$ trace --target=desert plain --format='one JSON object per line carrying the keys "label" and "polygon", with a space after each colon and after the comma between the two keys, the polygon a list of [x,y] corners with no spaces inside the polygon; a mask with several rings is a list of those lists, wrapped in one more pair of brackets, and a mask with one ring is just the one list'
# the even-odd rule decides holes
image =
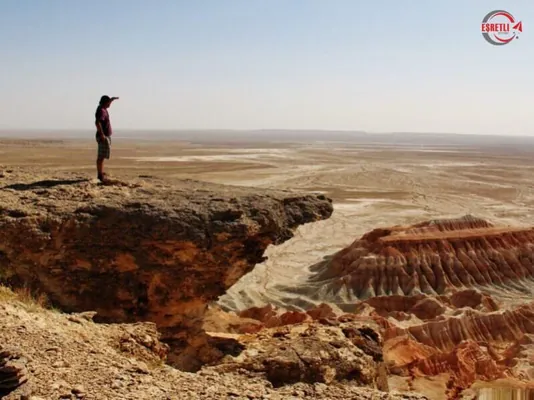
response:
{"label": "desert plain", "polygon": [[[354,242],[364,234],[376,228],[414,224],[426,220],[458,218],[468,214],[502,227],[529,228],[534,223],[534,141],[527,138],[460,135],[372,134],[338,134],[318,133],[308,136],[304,133],[279,132],[219,133],[195,132],[153,135],[136,132],[118,132],[113,136],[112,157],[105,164],[106,172],[120,180],[157,178],[178,183],[187,179],[231,185],[322,193],[333,200],[334,212],[328,219],[300,226],[291,240],[267,249],[267,259],[242,278],[219,299],[218,304],[223,310],[236,312],[269,304],[283,308],[302,310],[322,302],[302,291],[287,290],[303,285],[310,275],[310,267]],[[0,142],[0,166],[6,170],[26,167],[52,173],[73,172],[85,175],[97,184],[95,166],[96,144],[90,131],[83,136],[3,132]],[[425,394],[436,393],[429,398],[445,398],[446,381],[440,381],[439,374],[431,378],[414,380],[409,388],[405,380],[392,378],[389,386],[399,390],[414,390]],[[533,292],[498,294],[505,310],[532,301]],[[486,382],[477,384],[481,387],[492,386]]]}
{"label": "desert plain", "polygon": [[[280,282],[299,281],[310,265],[350,244],[364,233],[378,227],[409,224],[437,218],[454,218],[469,214],[502,225],[527,227],[534,223],[534,141],[529,138],[477,136],[473,135],[359,134],[332,135],[334,140],[330,139],[328,132],[307,137],[305,133],[296,134],[289,132],[188,133],[142,134],[138,132],[117,133],[113,138],[111,159],[106,162],[106,172],[115,177],[155,176],[171,181],[189,179],[233,185],[324,193],[334,201],[334,213],[329,219],[299,227],[294,239],[268,250],[268,260],[232,287],[221,303],[234,310],[272,302],[277,303],[284,296],[273,288]],[[73,138],[66,132],[62,134],[24,132],[17,137],[14,133],[0,142],[0,164],[7,166],[34,167],[57,171],[82,172],[90,179],[96,178],[95,165],[96,144],[90,132]]]}

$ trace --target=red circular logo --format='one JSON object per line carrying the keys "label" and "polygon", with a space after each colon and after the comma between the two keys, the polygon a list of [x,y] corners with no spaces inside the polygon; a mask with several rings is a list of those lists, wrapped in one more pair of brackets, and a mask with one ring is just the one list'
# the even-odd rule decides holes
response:
{"label": "red circular logo", "polygon": [[483,18],[481,26],[482,35],[486,41],[493,45],[501,46],[510,43],[513,39],[517,39],[522,31],[522,21],[516,21],[514,17],[508,12],[503,10],[494,10],[489,13]]}

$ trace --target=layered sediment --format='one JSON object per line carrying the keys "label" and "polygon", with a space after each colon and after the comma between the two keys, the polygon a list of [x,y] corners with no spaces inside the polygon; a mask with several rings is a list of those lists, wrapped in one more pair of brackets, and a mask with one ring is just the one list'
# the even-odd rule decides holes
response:
{"label": "layered sediment", "polygon": [[534,280],[534,229],[496,227],[486,221],[470,216],[457,219],[428,221],[410,226],[398,226],[376,229],[367,233],[347,247],[326,260],[312,267],[313,275],[310,279],[308,288],[317,288],[315,297],[333,302],[348,303],[378,296],[389,296],[393,295],[408,296],[420,294],[438,295],[473,287],[492,287],[524,292],[530,290],[524,282]]}
{"label": "layered sediment", "polygon": [[406,328],[392,326],[386,329],[385,339],[401,336],[406,336],[412,338],[418,342],[430,347],[444,351],[450,351],[463,342],[470,340],[478,342],[490,342],[512,343],[520,339],[526,334],[534,334],[534,302],[508,310],[489,313],[482,313],[467,309],[455,316],[436,318],[431,320],[426,323],[414,325]]}
{"label": "layered sediment", "polygon": [[425,221],[414,225],[375,229],[324,261],[312,267],[313,275],[307,284],[322,301],[330,301],[363,317],[371,318],[382,327],[381,333],[384,339],[384,357],[392,373],[407,377],[408,382],[428,376],[449,376],[446,385],[446,396],[452,399],[476,381],[492,381],[496,379],[515,379],[522,382],[531,382],[534,377],[534,348],[532,344],[534,330],[534,228],[497,227],[487,221],[469,215],[458,219]]}
{"label": "layered sediment", "polygon": [[390,373],[405,381],[407,388],[430,375],[443,380],[441,398],[453,399],[475,382],[509,378],[524,385],[534,380],[534,254],[534,230],[529,228],[499,227],[470,215],[459,219],[427,221],[412,225],[376,229],[364,235],[349,246],[310,268],[310,277],[298,287],[284,289],[294,295],[299,294],[316,302],[316,306],[307,309],[290,303],[285,307],[263,306],[240,311],[235,315],[243,319],[242,326],[234,321],[233,326],[236,331],[255,331],[275,326],[292,325],[319,319],[334,326],[350,320],[374,322],[383,339],[383,356]]}

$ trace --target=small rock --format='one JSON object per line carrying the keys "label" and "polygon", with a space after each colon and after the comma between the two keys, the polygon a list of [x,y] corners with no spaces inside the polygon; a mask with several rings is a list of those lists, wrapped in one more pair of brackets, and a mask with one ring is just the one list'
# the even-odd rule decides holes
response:
{"label": "small rock", "polygon": [[111,388],[115,390],[120,389],[122,388],[123,384],[121,381],[116,380],[112,382],[111,387]]}
{"label": "small rock", "polygon": [[79,314],[80,317],[88,321],[93,321],[94,316],[96,316],[97,312],[93,311],[87,311]]}
{"label": "small rock", "polygon": [[61,388],[65,388],[69,385],[64,381],[59,381],[52,384],[51,388],[54,390],[60,390]]}
{"label": "small rock", "polygon": [[85,390],[83,386],[81,385],[77,385],[72,388],[72,393],[76,395],[84,394],[85,392]]}
{"label": "small rock", "polygon": [[120,374],[116,376],[116,380],[120,380],[124,381],[129,379],[128,378],[126,375]]}
{"label": "small rock", "polygon": [[50,347],[45,350],[45,352],[50,352],[48,351],[57,352],[61,352],[61,348],[57,346],[52,346],[54,347]]}
{"label": "small rock", "polygon": [[138,378],[138,382],[141,383],[148,384],[146,383],[151,383],[153,380],[152,376],[148,375],[146,375]]}
{"label": "small rock", "polygon": [[69,366],[70,365],[66,362],[62,360],[59,360],[55,362],[51,365],[55,368],[64,368]]}
{"label": "small rock", "polygon": [[330,326],[339,326],[340,324],[340,322],[338,320],[330,318],[320,318],[318,321],[320,324]]}
{"label": "small rock", "polygon": [[197,374],[201,376],[219,376],[219,374],[215,371],[207,369],[203,369],[197,372]]}
{"label": "small rock", "polygon": [[321,394],[327,389],[327,385],[323,383],[316,383],[315,386],[315,391],[317,394]]}
{"label": "small rock", "polygon": [[28,378],[25,366],[25,360],[21,358],[19,353],[13,349],[3,349],[0,345],[0,398],[2,398],[2,393],[9,393],[17,388],[27,382]]}
{"label": "small rock", "polygon": [[70,315],[72,316],[68,316],[67,319],[72,322],[78,323],[79,324],[83,324],[84,320],[77,315]]}
{"label": "small rock", "polygon": [[133,366],[132,364],[131,370],[134,370],[132,371],[145,374],[149,374],[150,372],[146,364],[147,363],[145,363],[141,361],[132,361]]}

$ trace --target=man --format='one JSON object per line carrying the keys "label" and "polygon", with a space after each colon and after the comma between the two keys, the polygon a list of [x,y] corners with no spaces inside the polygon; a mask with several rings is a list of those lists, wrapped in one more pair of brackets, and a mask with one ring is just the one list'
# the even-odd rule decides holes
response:
{"label": "man", "polygon": [[112,130],[108,110],[114,100],[118,100],[118,97],[110,97],[106,95],[101,97],[99,105],[95,113],[95,124],[97,129],[96,136],[96,140],[98,144],[97,161],[97,176],[100,181],[104,183],[105,177],[103,170],[104,159],[110,159],[111,145],[111,140]]}

